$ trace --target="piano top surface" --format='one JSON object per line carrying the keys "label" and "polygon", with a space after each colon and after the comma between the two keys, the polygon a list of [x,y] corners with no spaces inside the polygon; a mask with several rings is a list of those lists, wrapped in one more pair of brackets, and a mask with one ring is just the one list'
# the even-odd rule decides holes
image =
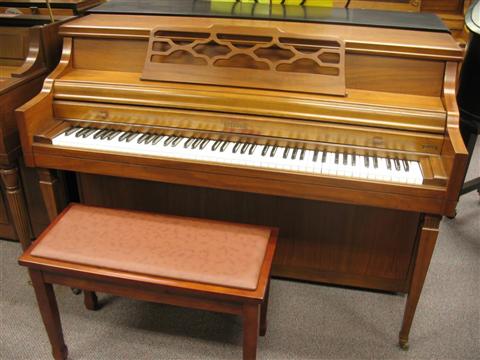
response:
{"label": "piano top surface", "polygon": [[251,3],[201,1],[195,0],[147,0],[143,1],[133,0],[112,0],[89,10],[90,13],[103,14],[157,15],[204,17],[215,17],[263,20],[275,20],[296,22],[313,23],[338,24],[354,26],[371,26],[376,27],[445,32],[449,31],[437,15],[430,13],[419,13],[357,9],[332,8],[328,7]]}
{"label": "piano top surface", "polygon": [[181,16],[122,15],[104,14],[97,13],[78,18],[61,26],[60,35],[67,36],[110,37],[148,39],[152,29],[161,26],[181,26],[207,28],[214,25],[231,26],[259,27],[268,28],[276,27],[284,31],[305,36],[316,35],[338,37],[345,41],[347,52],[352,47],[358,49],[358,47],[373,47],[388,51],[396,51],[407,48],[411,51],[422,54],[425,58],[431,55],[438,59],[444,57],[450,59],[461,60],[463,56],[463,51],[448,32],[440,32],[384,28],[380,31],[374,31],[368,26],[350,26],[342,24],[302,23],[279,21],[198,17],[193,22],[191,17]]}

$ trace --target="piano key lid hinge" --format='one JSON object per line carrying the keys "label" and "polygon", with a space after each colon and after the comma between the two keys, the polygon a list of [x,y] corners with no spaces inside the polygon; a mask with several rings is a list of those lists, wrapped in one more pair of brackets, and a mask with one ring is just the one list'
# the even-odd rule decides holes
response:
{"label": "piano key lid hinge", "polygon": [[345,45],[342,39],[335,37],[291,34],[276,28],[254,28],[250,27],[213,25],[207,28],[173,27],[156,27],[150,32],[149,45],[141,79],[155,81],[166,81],[240,87],[282,90],[288,91],[317,93],[342,96],[346,96],[345,73]]}

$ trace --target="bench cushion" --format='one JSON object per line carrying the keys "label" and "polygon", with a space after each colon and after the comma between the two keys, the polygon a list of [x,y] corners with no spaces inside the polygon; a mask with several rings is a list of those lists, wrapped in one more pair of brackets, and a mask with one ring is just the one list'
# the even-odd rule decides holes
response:
{"label": "bench cushion", "polygon": [[34,256],[69,262],[149,275],[251,290],[256,289],[271,230],[269,228],[207,220],[87,206],[74,203],[40,239],[31,253]]}

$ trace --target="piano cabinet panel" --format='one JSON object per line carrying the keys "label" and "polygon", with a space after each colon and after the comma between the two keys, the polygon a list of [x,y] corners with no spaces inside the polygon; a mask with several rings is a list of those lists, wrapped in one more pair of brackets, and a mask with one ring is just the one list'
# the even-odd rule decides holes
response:
{"label": "piano cabinet panel", "polygon": [[[440,96],[443,84],[443,77],[445,62],[441,60],[430,60],[380,54],[371,55],[355,53],[349,50],[347,45],[345,61],[346,83],[348,88],[426,96]],[[73,51],[73,69],[87,69],[97,71],[133,72],[138,73],[138,79],[144,66],[148,44],[147,40],[88,38],[74,38]],[[258,81],[262,82],[263,78],[259,77]],[[128,56],[124,50],[128,48]],[[156,82],[151,82],[152,87]]]}
{"label": "piano cabinet panel", "polygon": [[323,202],[203,188],[84,174],[77,174],[81,200],[86,204],[151,211],[190,216],[280,227],[280,236],[273,268],[273,276],[302,280],[398,292],[407,292],[408,288],[420,217],[418,213],[361,206],[338,204]]}

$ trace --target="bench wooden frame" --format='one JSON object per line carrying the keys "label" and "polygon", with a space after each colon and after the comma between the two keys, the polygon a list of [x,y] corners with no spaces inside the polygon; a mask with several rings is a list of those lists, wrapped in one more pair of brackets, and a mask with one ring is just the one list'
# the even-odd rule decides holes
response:
{"label": "bench wooden frame", "polygon": [[247,290],[152,276],[67,262],[32,256],[31,252],[35,247],[68,209],[68,206],[43,233],[33,245],[28,248],[19,260],[19,264],[28,267],[42,317],[52,348],[53,357],[57,360],[67,358],[68,352],[64,339],[58,308],[52,284],[57,284],[85,290],[85,306],[90,310],[95,310],[99,308],[95,291],[103,292],[119,296],[216,312],[240,315],[243,319],[243,359],[256,359],[258,335],[265,336],[270,270],[275,250],[278,233],[278,229],[272,228],[261,270],[257,290]]}

